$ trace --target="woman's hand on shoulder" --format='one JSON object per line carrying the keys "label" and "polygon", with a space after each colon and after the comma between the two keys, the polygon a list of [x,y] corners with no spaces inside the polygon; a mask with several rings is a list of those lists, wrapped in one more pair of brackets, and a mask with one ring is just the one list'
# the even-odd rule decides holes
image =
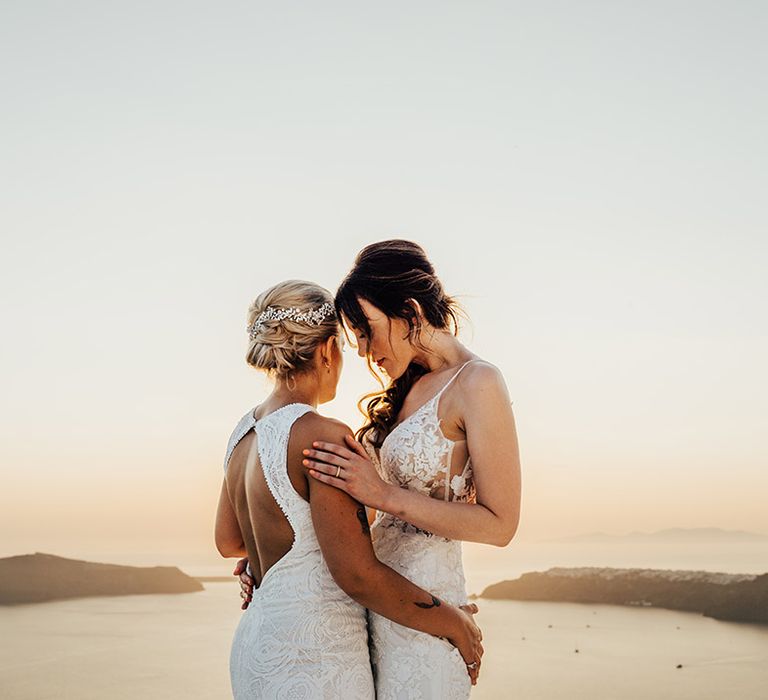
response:
{"label": "woman's hand on shoulder", "polygon": [[304,450],[305,457],[303,463],[312,478],[343,490],[356,500],[371,508],[386,511],[387,499],[391,486],[382,480],[364,447],[350,433],[344,436],[345,445],[321,441],[313,442],[311,449]]}

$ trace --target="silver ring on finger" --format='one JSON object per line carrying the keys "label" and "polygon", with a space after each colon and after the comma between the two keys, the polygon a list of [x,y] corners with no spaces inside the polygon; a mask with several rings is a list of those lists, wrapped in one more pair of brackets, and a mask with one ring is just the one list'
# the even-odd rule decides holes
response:
{"label": "silver ring on finger", "polygon": [[466,664],[467,668],[471,669],[475,670],[473,669],[477,668],[478,662],[476,661],[473,662],[468,664]]}

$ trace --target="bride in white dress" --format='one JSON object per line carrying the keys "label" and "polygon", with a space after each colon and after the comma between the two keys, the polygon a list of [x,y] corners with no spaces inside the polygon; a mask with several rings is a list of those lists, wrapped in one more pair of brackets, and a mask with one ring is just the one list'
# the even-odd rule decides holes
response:
{"label": "bride in white dress", "polygon": [[[504,378],[496,367],[478,358],[456,339],[456,303],[446,295],[422,248],[408,241],[396,240],[373,244],[362,251],[335,296],[336,309],[357,339],[359,354],[385,371],[391,381],[384,391],[370,396],[365,406],[368,422],[358,433],[359,442],[347,438],[344,442],[317,441],[305,464],[315,479],[339,488],[378,512],[371,530],[377,557],[407,578],[456,606],[467,601],[461,557],[461,540],[506,546],[517,531],[520,507],[520,466],[514,418]],[[443,642],[373,612],[369,623],[378,700],[432,699],[467,699],[470,689],[461,657]]]}
{"label": "bride in white dress", "polygon": [[248,363],[273,375],[276,384],[268,399],[241,418],[229,441],[215,528],[216,547],[224,557],[247,557],[258,587],[235,632],[230,655],[230,671],[234,698],[329,698],[373,699],[374,693],[366,624],[366,609],[433,638],[457,655],[463,671],[465,660],[476,667],[482,654],[481,635],[470,616],[473,606],[461,608],[429,590],[418,587],[374,556],[365,509],[347,494],[308,477],[302,465],[303,452],[313,440],[342,441],[351,434],[346,425],[315,413],[316,405],[333,399],[342,365],[340,330],[329,291],[308,282],[292,281],[279,284],[259,296],[250,309]]}

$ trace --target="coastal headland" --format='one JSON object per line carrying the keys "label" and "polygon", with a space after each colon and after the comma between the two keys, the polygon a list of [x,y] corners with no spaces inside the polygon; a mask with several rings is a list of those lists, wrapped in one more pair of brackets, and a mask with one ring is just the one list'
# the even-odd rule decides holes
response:
{"label": "coastal headland", "polygon": [[172,566],[141,567],[91,562],[66,558],[50,554],[35,553],[4,558],[0,558],[0,605],[10,605],[95,596],[112,596],[146,594],[195,592],[205,590],[200,582]]}
{"label": "coastal headland", "polygon": [[697,571],[653,569],[586,567],[574,568],[554,567],[542,572],[527,572],[516,579],[503,581],[486,587],[478,597],[489,599],[610,604],[655,607],[699,613],[720,620],[768,624],[768,574],[733,574]]}

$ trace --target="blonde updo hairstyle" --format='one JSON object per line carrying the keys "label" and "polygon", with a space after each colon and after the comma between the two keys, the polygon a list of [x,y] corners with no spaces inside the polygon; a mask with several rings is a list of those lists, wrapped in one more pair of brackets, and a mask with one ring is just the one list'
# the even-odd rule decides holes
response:
{"label": "blonde updo hairstyle", "polygon": [[[249,337],[246,361],[255,368],[264,371],[273,379],[288,379],[294,375],[312,369],[314,353],[317,347],[340,332],[336,314],[332,312],[317,325],[285,318],[281,320],[265,319],[253,338]],[[326,289],[314,283],[301,280],[288,280],[277,284],[261,293],[249,306],[247,323],[249,328],[269,306],[277,309],[298,308],[303,312],[318,308],[327,302],[333,305],[333,295]]]}

